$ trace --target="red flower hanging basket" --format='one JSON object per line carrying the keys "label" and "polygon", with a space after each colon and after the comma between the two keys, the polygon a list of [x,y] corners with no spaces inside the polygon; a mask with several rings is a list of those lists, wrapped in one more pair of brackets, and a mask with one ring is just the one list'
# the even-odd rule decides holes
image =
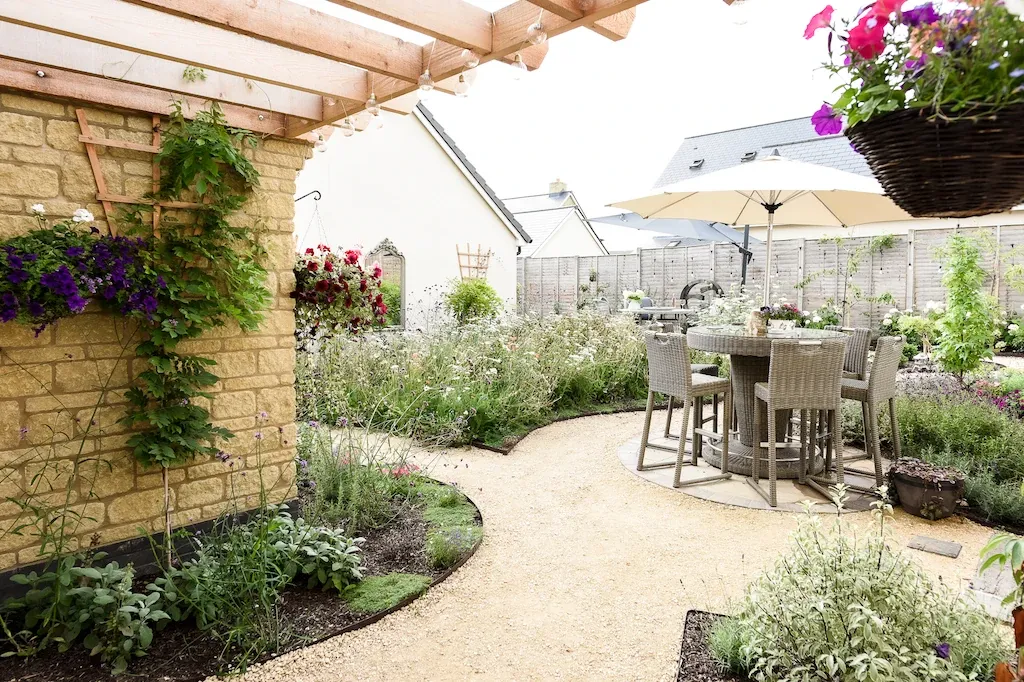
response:
{"label": "red flower hanging basket", "polygon": [[1024,202],[1024,104],[1014,104],[995,111],[979,110],[972,117],[947,120],[938,117],[929,109],[908,109],[880,115],[852,127],[846,133],[854,146],[866,159],[872,171],[890,197],[902,208],[915,217],[962,218],[1004,212]]}

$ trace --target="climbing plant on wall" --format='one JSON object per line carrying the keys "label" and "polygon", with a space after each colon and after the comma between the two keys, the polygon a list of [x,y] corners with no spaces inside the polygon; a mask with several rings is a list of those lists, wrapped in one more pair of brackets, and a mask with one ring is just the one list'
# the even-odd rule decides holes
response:
{"label": "climbing plant on wall", "polygon": [[215,104],[189,121],[175,105],[157,157],[161,167],[160,189],[151,196],[157,203],[186,202],[194,208],[164,213],[153,230],[152,206],[139,205],[117,217],[128,236],[100,235],[88,210],[80,209],[73,218],[47,226],[42,205],[33,206],[41,228],[0,243],[0,320],[31,324],[38,333],[61,318],[81,313],[91,301],[139,323],[142,333],[136,352],[146,365],[127,394],[129,406],[120,422],[137,429],[128,442],[140,463],[164,467],[165,503],[167,499],[167,468],[219,452],[218,442],[233,437],[228,430],[212,425],[208,410],[198,401],[217,380],[213,360],[177,353],[178,344],[231,321],[248,331],[258,327],[270,299],[263,262],[265,253],[254,230],[231,218],[242,207],[260,177],[242,150],[256,146],[256,137],[246,131],[229,127]]}

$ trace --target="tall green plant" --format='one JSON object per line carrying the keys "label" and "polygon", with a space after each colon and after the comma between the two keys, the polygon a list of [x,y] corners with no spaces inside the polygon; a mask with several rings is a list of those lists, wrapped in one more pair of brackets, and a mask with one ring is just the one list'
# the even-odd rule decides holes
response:
{"label": "tall green plant", "polygon": [[935,356],[944,370],[956,374],[962,381],[966,373],[976,370],[983,360],[991,358],[993,353],[995,318],[995,301],[983,289],[986,273],[981,264],[981,251],[978,242],[961,234],[954,234],[947,240],[942,252],[946,273],[942,279],[947,293],[947,310],[939,322],[940,336]]}

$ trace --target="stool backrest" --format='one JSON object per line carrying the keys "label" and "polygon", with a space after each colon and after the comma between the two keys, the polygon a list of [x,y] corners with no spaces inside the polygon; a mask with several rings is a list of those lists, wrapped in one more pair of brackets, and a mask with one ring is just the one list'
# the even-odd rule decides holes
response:
{"label": "stool backrest", "polygon": [[886,400],[895,396],[896,392],[896,375],[901,361],[904,344],[904,337],[882,337],[878,339],[868,381],[868,389],[872,399],[877,401]]}
{"label": "stool backrest", "polygon": [[774,409],[810,409],[833,410],[841,409],[841,392],[843,365],[847,341],[846,337],[816,340],[776,340],[772,342],[768,385]]}
{"label": "stool backrest", "polygon": [[689,393],[692,383],[690,357],[685,335],[679,334],[665,334],[645,333],[648,363],[650,391],[680,397]]}
{"label": "stool backrest", "polygon": [[847,328],[829,325],[826,329],[834,331],[841,331],[847,333],[849,337],[846,349],[843,369],[858,376],[859,378],[863,378],[867,372],[871,335],[871,330],[866,328]]}

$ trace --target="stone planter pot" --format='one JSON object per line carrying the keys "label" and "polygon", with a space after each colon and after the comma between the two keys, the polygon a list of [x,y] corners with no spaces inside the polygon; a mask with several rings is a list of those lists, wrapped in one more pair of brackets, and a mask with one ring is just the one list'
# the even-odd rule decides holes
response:
{"label": "stone planter pot", "polygon": [[792,320],[781,320],[773,319],[768,321],[768,331],[782,332],[787,331],[793,331],[796,327],[796,322]]}
{"label": "stone planter pot", "polygon": [[927,481],[920,477],[894,472],[892,478],[901,507],[906,511],[918,517],[933,520],[945,518],[954,514],[964,491],[964,480],[953,482],[947,481],[937,482]]}

